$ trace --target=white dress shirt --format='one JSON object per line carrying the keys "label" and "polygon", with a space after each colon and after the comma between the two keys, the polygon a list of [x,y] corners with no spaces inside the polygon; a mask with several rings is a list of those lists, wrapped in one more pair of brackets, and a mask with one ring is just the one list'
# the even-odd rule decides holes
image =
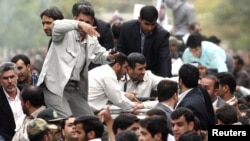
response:
{"label": "white dress shirt", "polygon": [[127,98],[125,96],[123,91],[121,91],[118,83],[117,76],[114,70],[108,65],[104,65],[97,67],[89,71],[89,89],[88,102],[91,107],[95,110],[100,110],[105,107],[109,99],[114,105],[115,105],[124,110],[130,110],[134,104],[134,103]]}

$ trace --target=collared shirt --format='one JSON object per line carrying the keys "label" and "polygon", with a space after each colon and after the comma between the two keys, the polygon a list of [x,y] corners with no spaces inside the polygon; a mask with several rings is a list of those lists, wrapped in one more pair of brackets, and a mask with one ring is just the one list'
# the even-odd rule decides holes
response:
{"label": "collared shirt", "polygon": [[187,94],[187,93],[193,89],[193,88],[190,89],[178,95],[178,101],[175,107],[175,108],[178,107],[178,106]]}
{"label": "collared shirt", "polygon": [[229,104],[234,101],[238,99],[234,96],[233,97],[225,102],[228,104]]}
{"label": "collared shirt", "polygon": [[80,51],[78,53],[76,63],[74,68],[73,69],[72,74],[70,79],[73,80],[80,81],[80,72],[82,71],[84,64],[85,66],[86,60],[86,51],[87,43],[86,39],[82,42],[81,43]]}
{"label": "collared shirt", "polygon": [[10,106],[14,117],[15,123],[17,122],[17,119],[24,115],[21,104],[20,95],[20,91],[16,86],[17,92],[15,99],[11,98],[3,88],[3,90],[7,98],[8,102]]}
{"label": "collared shirt", "polygon": [[97,67],[89,71],[89,89],[88,102],[91,107],[95,110],[100,110],[105,107],[109,99],[114,105],[115,105],[124,110],[131,110],[132,106],[134,106],[134,103],[127,98],[125,97],[124,92],[120,89],[115,71],[108,65],[103,65],[98,67]]}
{"label": "collared shirt", "polygon": [[100,138],[97,138],[89,140],[90,141],[102,141],[102,139]]}

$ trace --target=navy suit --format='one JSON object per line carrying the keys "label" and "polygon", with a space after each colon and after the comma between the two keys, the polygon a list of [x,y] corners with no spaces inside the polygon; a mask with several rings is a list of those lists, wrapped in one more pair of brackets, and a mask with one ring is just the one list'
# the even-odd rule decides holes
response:
{"label": "navy suit", "polygon": [[[169,38],[169,32],[164,29],[158,24],[157,24],[155,28],[152,33],[152,34],[148,35],[145,40],[143,50],[143,54],[146,58],[147,64],[147,69],[151,70],[154,74],[165,77],[170,77],[172,76],[171,71],[171,58],[170,54],[168,38]],[[120,34],[117,46],[118,51],[125,53],[127,55],[133,52],[137,52],[141,53],[141,41],[140,24],[138,20],[133,20],[126,22],[122,25]]]}
{"label": "navy suit", "polygon": [[9,104],[6,96],[4,92],[2,87],[0,87],[0,134],[6,141],[10,141],[14,135],[15,133],[15,127],[16,127],[13,113],[12,112],[11,108]]}
{"label": "navy suit", "polygon": [[203,130],[207,130],[208,127],[206,126],[210,125],[214,125],[215,123],[215,118],[213,109],[212,105],[211,100],[206,90],[200,87],[196,87],[187,93],[187,94],[177,106],[176,108],[181,107],[186,107],[192,110],[196,116],[197,116],[200,121],[201,125],[201,127]]}

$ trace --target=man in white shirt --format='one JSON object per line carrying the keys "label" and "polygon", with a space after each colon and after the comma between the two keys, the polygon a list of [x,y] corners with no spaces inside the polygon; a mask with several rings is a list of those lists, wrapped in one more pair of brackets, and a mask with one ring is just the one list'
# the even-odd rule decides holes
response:
{"label": "man in white shirt", "polygon": [[124,110],[130,110],[134,107],[135,103],[130,100],[126,97],[125,96],[124,92],[120,90],[120,88],[118,84],[118,82],[127,71],[128,64],[126,55],[120,52],[117,58],[113,63],[107,65],[103,65],[95,68],[89,71],[89,88],[88,103],[90,106],[94,111],[98,111],[105,107],[105,106],[109,100],[110,101],[115,105]]}

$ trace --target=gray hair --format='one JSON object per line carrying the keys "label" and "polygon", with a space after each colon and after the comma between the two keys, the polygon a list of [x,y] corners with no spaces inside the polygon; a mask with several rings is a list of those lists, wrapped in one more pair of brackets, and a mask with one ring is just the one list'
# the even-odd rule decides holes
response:
{"label": "gray hair", "polygon": [[16,75],[18,72],[18,70],[16,64],[11,62],[4,62],[0,64],[0,77],[2,77],[2,74],[7,71],[12,70],[15,72]]}

